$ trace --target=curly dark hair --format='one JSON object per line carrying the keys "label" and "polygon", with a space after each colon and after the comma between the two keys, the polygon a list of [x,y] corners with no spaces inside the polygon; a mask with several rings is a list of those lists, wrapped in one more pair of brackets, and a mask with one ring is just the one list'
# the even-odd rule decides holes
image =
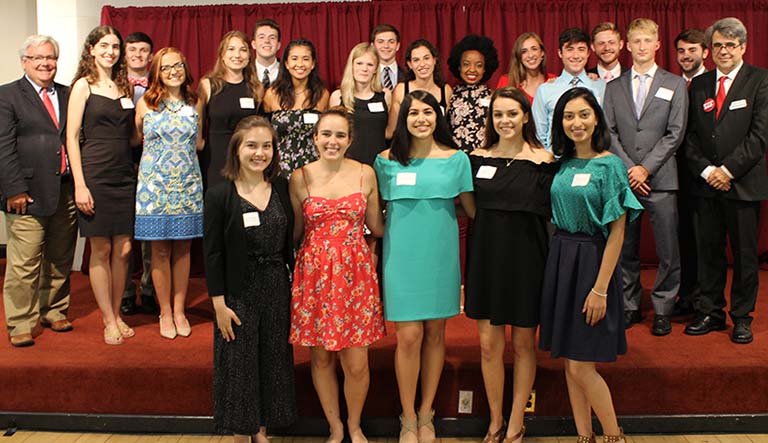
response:
{"label": "curly dark hair", "polygon": [[595,128],[592,135],[591,146],[594,152],[600,153],[609,149],[611,144],[610,134],[606,120],[602,110],[597,100],[594,95],[590,90],[583,87],[578,87],[566,91],[560,98],[556,104],[553,115],[551,134],[551,141],[552,151],[556,156],[571,157],[574,155],[575,147],[575,142],[566,135],[563,125],[564,109],[568,102],[582,97],[588,104],[595,114],[597,120]]}
{"label": "curly dark hair", "polygon": [[474,34],[471,34],[466,36],[453,47],[448,58],[447,63],[450,71],[457,80],[463,82],[460,76],[461,62],[461,58],[464,52],[472,50],[478,51],[483,55],[485,63],[485,69],[484,74],[480,82],[482,84],[486,83],[498,68],[499,64],[498,53],[491,38]]}
{"label": "curly dark hair", "polygon": [[93,84],[99,80],[94,57],[90,52],[99,42],[105,35],[115,35],[119,41],[120,51],[119,57],[111,69],[111,78],[120,92],[128,96],[133,96],[133,87],[128,81],[123,38],[119,32],[113,27],[104,25],[94,28],[88,35],[85,40],[77,70],[71,85],[84,76],[89,84]]}

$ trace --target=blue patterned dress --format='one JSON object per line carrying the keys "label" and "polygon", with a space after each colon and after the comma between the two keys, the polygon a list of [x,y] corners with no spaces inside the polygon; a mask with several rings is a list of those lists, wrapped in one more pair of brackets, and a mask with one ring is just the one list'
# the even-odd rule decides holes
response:
{"label": "blue patterned dress", "polygon": [[194,107],[179,101],[170,102],[165,100],[160,103],[157,111],[149,110],[145,115],[143,125],[144,147],[139,168],[136,202],[135,238],[139,240],[178,240],[202,237],[203,207],[203,195],[202,178],[196,154],[196,139],[199,128],[199,117]]}

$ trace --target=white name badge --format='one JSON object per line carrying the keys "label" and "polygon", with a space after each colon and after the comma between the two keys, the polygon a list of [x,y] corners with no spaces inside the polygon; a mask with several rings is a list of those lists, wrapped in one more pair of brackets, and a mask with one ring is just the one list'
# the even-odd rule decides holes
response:
{"label": "white name badge", "polygon": [[655,97],[659,98],[666,101],[670,101],[673,97],[674,93],[674,91],[670,89],[662,87],[660,87],[655,95]]}
{"label": "white name badge", "polygon": [[399,172],[396,177],[396,186],[415,186],[416,182],[417,174],[414,172]]}
{"label": "white name badge", "polygon": [[482,98],[478,100],[478,104],[482,107],[489,107],[490,105],[490,98]]}
{"label": "white name badge", "polygon": [[483,179],[489,179],[493,178],[498,168],[494,166],[485,165],[481,165],[476,174],[476,178]]}
{"label": "white name badge", "polygon": [[124,97],[120,99],[120,104],[123,110],[124,109],[134,109],[135,107],[133,102],[130,98]]}
{"label": "white name badge", "polygon": [[445,116],[446,110],[445,112],[445,108],[441,105],[440,104],[440,109],[443,116]]}
{"label": "white name badge", "polygon": [[589,183],[591,176],[591,174],[587,173],[578,173],[573,176],[572,185],[572,187],[581,187],[585,186]]}
{"label": "white name badge", "polygon": [[318,114],[312,113],[305,113],[304,112],[303,117],[304,124],[316,124],[319,118]]}
{"label": "white name badge", "polygon": [[179,110],[179,115],[181,116],[188,117],[192,117],[194,114],[194,110],[192,106],[186,105]]}
{"label": "white name badge", "polygon": [[747,107],[747,103],[746,99],[739,99],[741,100],[736,100],[731,103],[729,107],[729,110],[733,110],[742,109]]}
{"label": "white name badge", "polygon": [[241,109],[255,109],[255,102],[253,98],[249,97],[241,97],[239,100]]}
{"label": "white name badge", "polygon": [[249,212],[243,214],[243,222],[245,228],[252,227],[260,226],[261,224],[260,220],[260,216],[258,212]]}
{"label": "white name badge", "polygon": [[369,111],[373,113],[378,113],[383,112],[385,111],[383,102],[372,102],[367,104]]}

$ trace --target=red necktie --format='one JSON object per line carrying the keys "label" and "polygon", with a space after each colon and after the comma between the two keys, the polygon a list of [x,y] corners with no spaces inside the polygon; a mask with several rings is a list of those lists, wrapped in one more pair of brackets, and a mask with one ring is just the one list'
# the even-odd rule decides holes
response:
{"label": "red necktie", "polygon": [[687,79],[687,90],[690,90],[691,83],[692,79]]}
{"label": "red necktie", "polygon": [[[57,129],[59,128],[58,120],[54,109],[53,104],[47,92],[46,88],[41,88],[40,94],[44,105],[50,117],[54,123]],[[66,153],[65,147],[62,143],[61,154],[61,160],[60,173],[64,174],[67,168]]]}
{"label": "red necktie", "polygon": [[718,119],[724,103],[726,96],[725,85],[725,81],[728,77],[724,75],[719,80],[719,85],[717,93],[715,100],[716,108],[716,119]]}

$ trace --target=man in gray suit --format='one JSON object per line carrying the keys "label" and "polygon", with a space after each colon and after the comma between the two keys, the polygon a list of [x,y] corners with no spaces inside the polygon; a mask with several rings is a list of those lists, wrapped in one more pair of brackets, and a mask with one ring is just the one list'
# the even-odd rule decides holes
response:
{"label": "man in gray suit", "polygon": [[[687,119],[688,103],[686,84],[682,78],[658,67],[655,63],[655,55],[660,46],[657,24],[651,20],[639,18],[632,21],[627,32],[627,48],[631,52],[633,61],[632,69],[607,86],[603,108],[612,134],[612,151],[622,159],[627,167],[630,185],[647,211],[656,241],[656,251],[659,258],[659,265],[652,293],[655,316],[651,332],[655,335],[665,335],[671,332],[671,316],[680,283],[680,260],[677,236],[677,202],[678,180],[675,152],[683,141]],[[623,272],[625,307],[625,327],[630,327],[642,319],[639,311],[641,296],[639,245],[641,226],[639,219],[627,225],[621,259]]]}

